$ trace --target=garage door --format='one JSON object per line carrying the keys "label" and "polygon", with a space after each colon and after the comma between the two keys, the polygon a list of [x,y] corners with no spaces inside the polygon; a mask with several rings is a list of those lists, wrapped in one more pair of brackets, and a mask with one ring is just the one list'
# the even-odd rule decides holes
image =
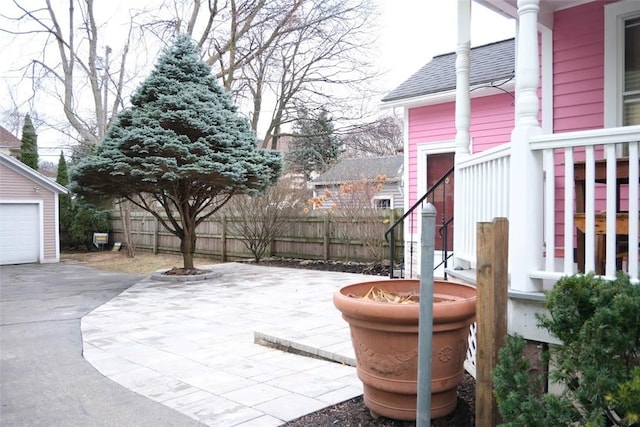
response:
{"label": "garage door", "polygon": [[39,233],[40,226],[39,215],[39,206],[35,204],[0,204],[0,265],[7,264],[29,263],[39,261],[40,244]]}

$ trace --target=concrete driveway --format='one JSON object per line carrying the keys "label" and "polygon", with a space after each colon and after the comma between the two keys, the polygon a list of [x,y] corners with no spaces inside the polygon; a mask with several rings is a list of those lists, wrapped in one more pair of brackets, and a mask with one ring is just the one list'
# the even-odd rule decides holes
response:
{"label": "concrete driveway", "polygon": [[142,278],[138,276],[98,271],[70,261],[57,264],[1,266],[0,274],[0,425],[12,426],[203,426],[194,420],[178,412],[142,396],[106,378],[83,358],[80,318],[95,308],[105,303]]}

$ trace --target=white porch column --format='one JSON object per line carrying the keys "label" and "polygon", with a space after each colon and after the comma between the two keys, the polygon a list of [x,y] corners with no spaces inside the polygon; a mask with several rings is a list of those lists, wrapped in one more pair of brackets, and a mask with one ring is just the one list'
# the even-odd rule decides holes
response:
{"label": "white porch column", "polygon": [[[456,95],[455,110],[456,142],[455,161],[456,165],[470,154],[470,123],[471,113],[470,106],[471,102],[469,77],[470,73],[470,36],[471,14],[471,0],[457,0],[458,38],[456,52]],[[462,224],[464,213],[462,196],[463,192],[454,190],[454,266],[455,267],[469,268],[469,264],[455,258],[455,250],[462,247],[462,235],[463,227],[455,224]],[[454,186],[461,182],[459,170],[457,166],[454,171]]]}
{"label": "white porch column", "polygon": [[470,119],[471,115],[470,106],[470,84],[469,80],[470,68],[470,31],[471,9],[471,0],[458,0],[457,5],[458,27],[458,38],[456,50],[456,92],[455,115],[456,137],[456,154],[469,154],[470,150]]}
{"label": "white porch column", "polygon": [[540,152],[535,152],[530,149],[529,142],[531,137],[542,133],[538,120],[539,103],[537,92],[539,81],[538,36],[537,26],[538,22],[539,0],[518,0],[518,23],[516,61],[516,86],[515,127],[511,136],[510,205],[509,211],[510,231],[509,254],[510,285],[512,289],[526,292],[541,291],[541,285],[530,278],[530,272],[543,269],[543,185],[542,156]]}

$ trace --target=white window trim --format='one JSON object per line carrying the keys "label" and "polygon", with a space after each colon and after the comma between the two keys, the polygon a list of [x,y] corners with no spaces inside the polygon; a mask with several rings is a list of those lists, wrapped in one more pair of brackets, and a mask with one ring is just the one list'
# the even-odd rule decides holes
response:
{"label": "white window trim", "polygon": [[624,33],[624,21],[631,17],[640,16],[640,4],[635,0],[625,0],[611,4],[605,5],[604,57],[604,128],[622,126],[623,120],[622,100],[623,85],[624,81],[622,68],[624,55],[623,49]]}
{"label": "white window trim", "polygon": [[375,205],[374,201],[377,200],[389,200],[390,202],[390,209],[394,209],[394,200],[393,196],[387,195],[381,195],[377,196],[373,196],[372,199],[372,204],[374,208],[378,208]]}

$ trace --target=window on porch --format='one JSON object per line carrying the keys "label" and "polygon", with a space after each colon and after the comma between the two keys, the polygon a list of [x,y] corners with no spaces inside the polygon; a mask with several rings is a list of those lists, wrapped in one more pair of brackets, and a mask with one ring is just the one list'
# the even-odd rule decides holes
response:
{"label": "window on porch", "polygon": [[626,126],[640,124],[640,17],[636,17],[625,21],[624,44],[624,65],[625,69],[624,80],[623,103],[623,124]]}

